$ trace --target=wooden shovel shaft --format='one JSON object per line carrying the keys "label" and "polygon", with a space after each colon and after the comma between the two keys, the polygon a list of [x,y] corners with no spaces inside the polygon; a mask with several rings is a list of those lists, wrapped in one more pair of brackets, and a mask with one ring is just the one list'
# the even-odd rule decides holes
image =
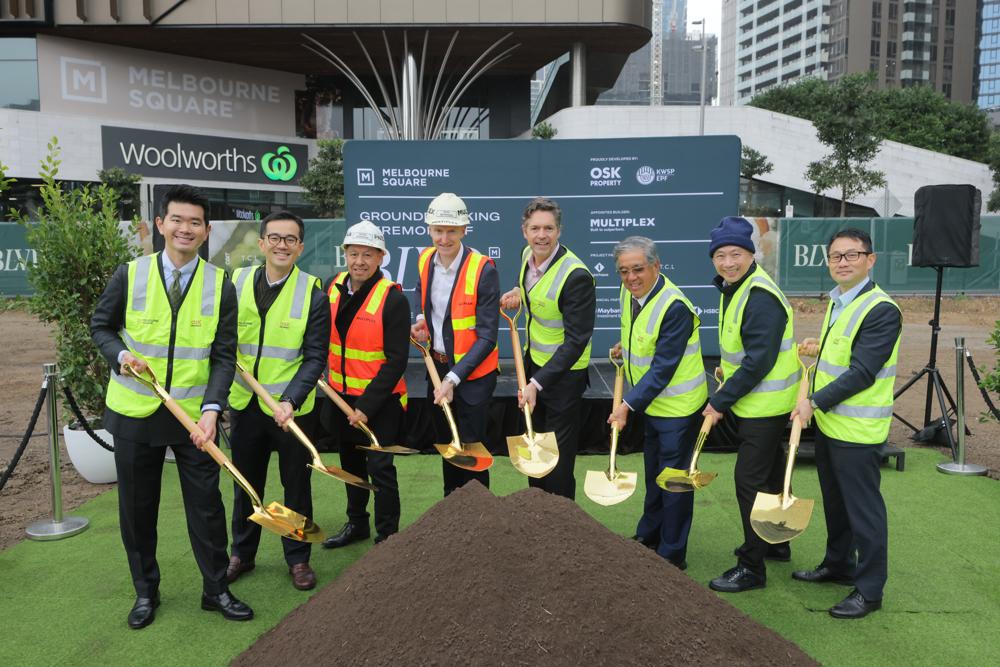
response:
{"label": "wooden shovel shaft", "polygon": [[[619,408],[622,402],[624,379],[623,367],[616,364],[616,372],[613,393],[613,413]],[[616,471],[616,453],[619,437],[619,430],[616,424],[612,424],[612,432],[609,465],[609,478],[614,478]]]}
{"label": "wooden shovel shaft", "polygon": [[[518,330],[517,321],[520,309],[515,313],[514,317],[510,317],[501,308],[500,313],[508,322],[510,327],[512,347],[512,351],[519,392],[522,393],[526,387],[527,383],[521,344]],[[531,408],[525,403],[523,410],[525,416],[526,430],[529,439],[534,439],[534,433],[531,415]]]}
{"label": "wooden shovel shaft", "polygon": [[[804,426],[800,417],[797,414],[793,420],[789,443],[783,487],[783,499],[787,500],[790,496],[790,490],[792,474],[797,451],[801,437],[801,433]],[[809,368],[802,366],[802,375],[797,398],[799,402],[808,396],[809,386]]]}
{"label": "wooden shovel shaft", "polygon": [[[238,362],[236,368],[246,382],[252,389],[264,402],[273,413],[277,413],[279,409],[279,404],[273,397],[259,382],[251,373]],[[309,451],[313,458],[314,463],[321,462],[318,451],[310,440],[297,424],[292,417],[287,423],[286,426]]]}
{"label": "wooden shovel shaft", "polygon": [[[441,380],[438,372],[428,350],[429,342],[427,347],[410,338],[414,345],[420,349],[426,367],[434,389],[437,390],[441,385]],[[457,427],[448,402],[444,401],[441,405],[452,433],[453,440],[452,445],[455,449],[462,450],[461,442],[458,435]]]}
{"label": "wooden shovel shaft", "polygon": [[[342,397],[323,380],[319,379],[316,383],[327,396],[348,418],[352,416],[354,412],[353,410]],[[377,439],[369,427],[363,422],[359,422],[354,426],[365,434],[369,439],[373,447],[381,449]]]}

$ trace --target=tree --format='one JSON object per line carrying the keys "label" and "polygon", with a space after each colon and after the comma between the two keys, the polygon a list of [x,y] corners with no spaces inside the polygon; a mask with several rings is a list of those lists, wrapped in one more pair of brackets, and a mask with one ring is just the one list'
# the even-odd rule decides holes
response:
{"label": "tree", "polygon": [[548,140],[553,138],[557,135],[558,130],[545,120],[544,122],[539,123],[532,128],[532,138],[535,139]]}
{"label": "tree", "polygon": [[[987,209],[991,212],[995,212],[1000,211],[1000,133],[995,132],[990,138],[988,150],[987,164],[991,167],[994,189],[987,202]],[[998,378],[1000,378],[1000,367],[998,367]],[[998,386],[1000,386],[1000,380],[998,380]]]}
{"label": "tree", "polygon": [[139,174],[133,174],[120,167],[112,167],[98,171],[98,178],[103,183],[115,194],[119,205],[119,219],[129,219],[136,215],[140,199],[139,185],[143,176]]}
{"label": "tree", "polygon": [[754,179],[759,175],[770,173],[773,169],[773,165],[764,154],[748,146],[742,146],[741,163],[741,175],[748,179],[747,188],[747,209],[753,209],[753,193]]}
{"label": "tree", "polygon": [[847,201],[876,187],[885,185],[884,173],[866,167],[879,153],[882,138],[880,122],[870,94],[875,79],[870,73],[845,76],[830,88],[826,109],[813,120],[819,140],[832,151],[822,159],[809,164],[806,175],[818,194],[831,189],[839,189],[841,202],[840,216],[845,217]]}
{"label": "tree", "polygon": [[343,140],[333,139],[331,140],[319,140],[318,145],[319,151],[316,157],[310,160],[308,172],[301,178],[300,185],[304,191],[304,198],[316,207],[319,216],[336,218],[343,216],[344,202]]}

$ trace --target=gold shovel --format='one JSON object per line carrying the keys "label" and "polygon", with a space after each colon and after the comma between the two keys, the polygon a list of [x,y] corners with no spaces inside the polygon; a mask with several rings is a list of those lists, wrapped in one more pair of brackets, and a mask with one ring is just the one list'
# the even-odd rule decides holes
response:
{"label": "gold shovel", "polygon": [[[206,440],[202,447],[218,465],[227,471],[250,498],[254,512],[247,518],[279,536],[303,542],[319,543],[324,541],[325,536],[320,528],[309,518],[292,510],[277,502],[273,502],[265,508],[257,492],[219,448],[211,441]],[[158,382],[152,369],[147,368],[148,380],[127,363],[124,368],[125,373],[154,392],[167,408],[190,433],[204,436],[200,428],[192,419]]]}
{"label": "gold shovel", "polygon": [[[359,449],[389,454],[404,455],[419,453],[419,450],[399,445],[392,445],[382,446],[375,435],[365,423],[359,421],[355,426],[367,436],[371,444],[368,446],[354,445]],[[318,379],[317,384],[327,396],[346,416],[350,417],[353,413],[352,409],[341,396],[322,379]]]}
{"label": "gold shovel", "polygon": [[[527,432],[519,436],[507,436],[507,442],[510,461],[519,472],[533,478],[543,478],[557,466],[559,458],[557,439],[553,432],[535,432],[532,424],[531,409],[526,402],[523,408]],[[518,384],[519,393],[523,392],[527,384],[518,330],[516,322],[521,312],[520,305],[512,318],[501,309],[500,314],[506,319],[510,326],[514,362]]]}
{"label": "gold shovel", "polygon": [[[287,429],[292,432],[299,441],[310,453],[313,460],[309,467],[319,472],[349,484],[371,491],[377,490],[373,485],[339,467],[325,465],[314,445],[292,418],[287,424]],[[278,404],[267,390],[243,367],[241,363],[237,362],[236,369],[250,387],[265,403],[274,413],[278,410]]]}
{"label": "gold shovel", "polygon": [[[717,472],[705,472],[698,470],[697,463],[703,447],[714,424],[714,419],[708,415],[704,420],[697,438],[688,470],[665,468],[656,478],[656,484],[669,492],[683,492],[694,491],[705,487],[717,477]],[[716,379],[720,380],[719,387],[722,386],[720,369],[717,368],[715,373]]]}
{"label": "gold shovel", "polygon": [[[750,524],[756,534],[771,545],[786,542],[800,535],[808,527],[815,501],[811,499],[799,499],[792,495],[790,488],[795,459],[803,426],[802,421],[797,415],[793,421],[787,456],[782,494],[757,493],[750,515]],[[800,358],[799,362],[803,369],[798,395],[799,401],[808,395],[809,372],[814,367],[805,368]]]}
{"label": "gold shovel", "polygon": [[[493,456],[481,442],[462,443],[459,437],[457,427],[448,402],[446,401],[441,404],[452,434],[452,442],[447,444],[438,444],[434,445],[443,458],[457,467],[476,472],[486,470],[493,464]],[[430,340],[426,346],[411,338],[411,343],[421,350],[422,355],[434,388],[440,388],[441,380],[430,354]]]}
{"label": "gold shovel", "polygon": [[[610,460],[608,469],[599,471],[587,471],[584,488],[586,494],[593,502],[606,506],[617,504],[626,500],[634,493],[637,485],[637,473],[617,471],[615,463],[619,434],[618,426],[612,424],[610,454]],[[616,368],[613,401],[613,413],[621,404],[623,391],[624,377],[623,364],[617,362],[611,357],[611,362]]]}

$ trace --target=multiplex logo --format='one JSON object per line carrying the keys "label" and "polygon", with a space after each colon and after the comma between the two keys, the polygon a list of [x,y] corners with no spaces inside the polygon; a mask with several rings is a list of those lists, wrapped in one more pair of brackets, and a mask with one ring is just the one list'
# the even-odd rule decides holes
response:
{"label": "multiplex logo", "polygon": [[357,182],[358,186],[375,186],[375,174],[373,168],[357,168]]}
{"label": "multiplex logo", "polygon": [[617,186],[621,185],[621,166],[614,167],[593,167],[590,171],[590,187],[604,187]]}
{"label": "multiplex logo", "polygon": [[100,61],[88,60],[69,57],[60,57],[61,81],[61,97],[66,100],[107,104],[107,74],[106,69]]}

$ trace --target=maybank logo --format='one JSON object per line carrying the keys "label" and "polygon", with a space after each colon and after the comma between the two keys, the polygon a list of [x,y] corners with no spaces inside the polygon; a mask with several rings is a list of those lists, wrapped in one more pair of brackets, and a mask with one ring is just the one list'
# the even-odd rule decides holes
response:
{"label": "maybank logo", "polygon": [[265,153],[261,159],[261,167],[265,175],[269,180],[278,181],[288,181],[294,178],[298,167],[296,159],[291,154],[290,149],[286,146],[280,146],[275,153],[271,152]]}

